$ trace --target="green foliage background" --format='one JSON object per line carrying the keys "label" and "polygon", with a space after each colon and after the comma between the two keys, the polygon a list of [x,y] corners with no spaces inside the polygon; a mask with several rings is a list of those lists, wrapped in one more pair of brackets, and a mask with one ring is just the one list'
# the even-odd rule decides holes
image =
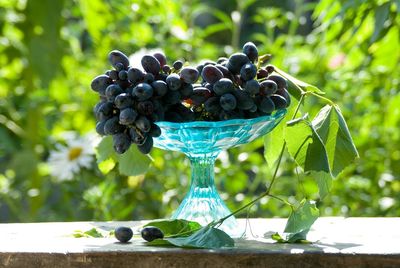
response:
{"label": "green foliage background", "polygon": [[[50,151],[54,150],[62,132],[72,130],[82,134],[93,131],[95,124],[92,108],[98,99],[89,86],[92,78],[110,68],[106,59],[109,51],[116,48],[130,55],[143,48],[164,50],[170,60],[183,59],[195,63],[202,59],[215,59],[239,50],[245,42],[251,40],[257,44],[261,54],[270,52],[274,56],[271,63],[291,74],[324,90],[341,108],[361,157],[337,177],[333,183],[331,194],[318,204],[322,215],[365,216],[400,216],[400,205],[397,201],[400,195],[400,70],[400,2],[380,0],[373,1],[343,0],[302,1],[298,0],[274,1],[264,0],[184,1],[162,0],[109,1],[91,0],[0,0],[0,222],[91,220],[123,220],[168,217],[183,198],[190,182],[189,164],[182,154],[154,149],[151,154],[154,161],[146,175],[126,177],[119,174],[117,167],[104,175],[94,162],[90,169],[82,169],[72,181],[61,182],[50,176],[47,161]],[[216,179],[217,187],[230,208],[234,210],[264,191],[271,175],[271,169],[264,160],[263,140],[259,139],[247,145],[224,152],[216,164]],[[273,192],[294,202],[301,192],[312,197],[316,191],[315,178],[297,174],[294,164],[286,155]],[[266,199],[252,207],[251,217],[288,217],[291,209],[275,201]],[[310,99],[305,105],[313,116],[324,104]]]}

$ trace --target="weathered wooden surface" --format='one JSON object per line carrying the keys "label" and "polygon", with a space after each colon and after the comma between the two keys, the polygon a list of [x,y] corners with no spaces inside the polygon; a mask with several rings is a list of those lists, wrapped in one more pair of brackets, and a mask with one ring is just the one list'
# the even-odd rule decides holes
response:
{"label": "weathered wooden surface", "polygon": [[[249,232],[246,239],[237,239],[235,248],[230,248],[215,250],[209,250],[147,247],[140,237],[136,237],[128,244],[120,244],[113,237],[103,238],[75,238],[70,235],[76,230],[86,231],[94,227],[106,234],[117,226],[129,226],[136,230],[143,222],[81,222],[59,223],[0,224],[0,267],[159,267],[316,267],[400,267],[400,218],[319,218],[308,235],[309,240],[316,241],[312,244],[277,244],[269,238],[271,233],[283,231],[285,219],[251,219],[252,236]],[[241,224],[245,225],[245,220],[240,220]]]}

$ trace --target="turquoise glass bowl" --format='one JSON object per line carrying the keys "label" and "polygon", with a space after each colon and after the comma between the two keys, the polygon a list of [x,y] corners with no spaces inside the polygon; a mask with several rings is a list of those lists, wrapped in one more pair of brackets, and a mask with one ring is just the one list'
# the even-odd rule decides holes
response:
{"label": "turquoise glass bowl", "polygon": [[[203,225],[210,223],[230,214],[230,210],[226,206],[220,197],[216,189],[214,181],[214,167],[215,159],[221,151],[250,142],[255,139],[268,133],[282,120],[286,113],[286,109],[282,109],[269,116],[264,116],[251,119],[234,119],[230,120],[213,122],[205,121],[198,121],[183,123],[176,123],[163,121],[155,123],[162,129],[162,135],[154,140],[154,146],[161,149],[184,152],[190,160],[191,166],[191,185],[189,191],[179,207],[171,217],[175,219],[183,219],[196,221]],[[234,217],[229,217],[219,228],[223,230],[232,236],[237,237],[241,235],[241,232]]]}

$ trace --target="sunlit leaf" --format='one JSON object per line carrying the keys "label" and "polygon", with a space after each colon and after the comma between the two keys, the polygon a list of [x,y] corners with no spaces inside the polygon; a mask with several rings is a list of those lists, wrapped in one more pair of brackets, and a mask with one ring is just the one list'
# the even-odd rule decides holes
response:
{"label": "sunlit leaf", "polygon": [[298,165],[302,167],[305,172],[312,171],[323,171],[330,174],[330,170],[327,153],[324,145],[318,134],[313,127],[310,122],[303,118],[299,118],[288,122],[284,132],[284,138],[286,142],[288,150],[291,155],[295,160]]}
{"label": "sunlit leaf", "polygon": [[356,157],[358,157],[358,153],[351,136],[346,123],[340,110],[337,106],[326,105],[326,106],[322,108],[313,120],[312,124],[325,146],[332,174],[336,176],[346,167],[353,162]]}
{"label": "sunlit leaf", "polygon": [[164,236],[170,236],[184,233],[185,236],[188,236],[193,232],[201,228],[202,227],[199,223],[182,219],[172,219],[170,220],[159,220],[150,222],[143,226],[143,227],[150,226],[156,227],[158,228],[163,232]]}
{"label": "sunlit leaf", "polygon": [[286,225],[284,231],[286,234],[286,239],[289,243],[294,242],[298,240],[305,240],[309,230],[313,224],[319,216],[319,211],[314,202],[309,200],[303,199],[298,208],[293,211],[289,217]]}
{"label": "sunlit leaf", "polygon": [[146,173],[151,162],[150,158],[146,155],[142,154],[137,148],[137,146],[133,145],[131,145],[129,150],[124,153],[125,154],[117,155],[117,157],[119,166],[119,170],[120,174],[126,175],[129,176],[133,176],[141,174]]}
{"label": "sunlit leaf", "polygon": [[221,230],[210,226],[206,226],[187,237],[167,238],[164,239],[174,245],[179,247],[190,248],[211,248],[234,247],[234,240],[227,234]]}
{"label": "sunlit leaf", "polygon": [[372,36],[371,37],[371,43],[375,42],[379,37],[384,27],[385,21],[389,18],[389,14],[390,10],[391,2],[387,2],[379,6],[375,9],[375,18],[374,31]]}

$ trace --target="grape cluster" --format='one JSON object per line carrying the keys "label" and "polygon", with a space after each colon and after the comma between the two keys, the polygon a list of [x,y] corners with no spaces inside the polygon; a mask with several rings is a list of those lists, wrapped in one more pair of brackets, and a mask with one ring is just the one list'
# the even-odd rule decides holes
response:
{"label": "grape cluster", "polygon": [[97,120],[96,131],[101,135],[112,135],[115,152],[123,154],[133,142],[143,154],[149,153],[153,145],[153,138],[160,136],[162,131],[154,122],[161,121],[179,122],[202,121],[213,121],[244,118],[253,118],[270,114],[275,110],[286,108],[290,103],[290,97],[287,90],[287,80],[275,74],[273,66],[260,67],[259,57],[257,48],[253,43],[249,42],[244,45],[242,53],[232,54],[229,58],[221,57],[216,62],[208,61],[195,67],[185,66],[179,59],[169,66],[166,57],[162,52],[143,56],[141,60],[142,69],[131,67],[127,56],[118,50],[114,50],[109,53],[108,58],[113,68],[94,78],[90,87],[100,95],[100,100],[93,109]]}

